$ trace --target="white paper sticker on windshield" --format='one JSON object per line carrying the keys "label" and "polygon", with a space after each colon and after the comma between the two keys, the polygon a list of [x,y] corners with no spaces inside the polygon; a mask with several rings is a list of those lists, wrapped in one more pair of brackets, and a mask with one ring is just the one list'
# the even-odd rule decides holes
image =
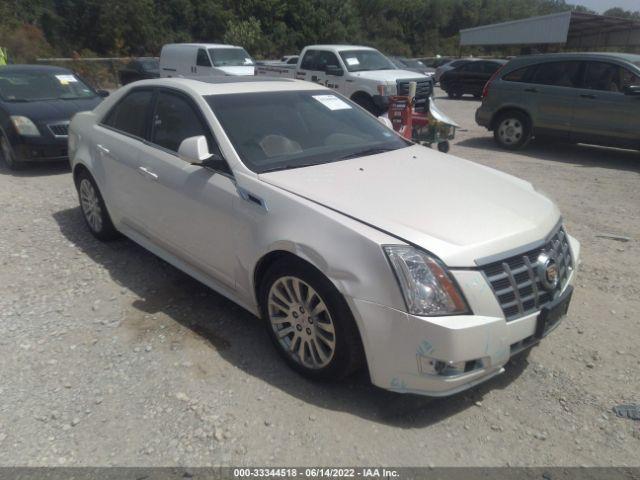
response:
{"label": "white paper sticker on windshield", "polygon": [[55,75],[58,80],[62,85],[66,85],[71,82],[78,82],[78,79],[73,75],[66,74],[63,74],[59,75]]}
{"label": "white paper sticker on windshield", "polygon": [[348,104],[339,98],[333,95],[314,95],[313,98],[331,110],[351,109],[352,107]]}
{"label": "white paper sticker on windshield", "polygon": [[244,64],[246,65],[250,65],[254,63],[253,62],[251,58],[245,58],[244,60]]}
{"label": "white paper sticker on windshield", "polygon": [[352,57],[345,59],[347,64],[350,66],[354,66],[359,65],[359,61],[358,58]]}

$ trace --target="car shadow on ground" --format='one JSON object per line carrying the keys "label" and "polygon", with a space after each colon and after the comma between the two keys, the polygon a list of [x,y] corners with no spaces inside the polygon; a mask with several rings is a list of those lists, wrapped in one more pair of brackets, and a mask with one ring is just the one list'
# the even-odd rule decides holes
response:
{"label": "car shadow on ground", "polygon": [[0,160],[0,175],[19,177],[27,177],[48,176],[69,173],[70,169],[69,163],[65,161],[42,163],[28,163],[15,170],[11,170],[4,161]]}
{"label": "car shadow on ground", "polygon": [[640,155],[638,151],[582,144],[563,143],[544,138],[534,139],[528,146],[521,150],[509,152],[497,146],[492,136],[470,138],[456,142],[455,146],[481,149],[510,154],[515,157],[522,156],[542,161],[548,161],[578,165],[585,167],[602,168],[640,172]]}
{"label": "car shadow on ground", "polygon": [[[424,427],[437,423],[474,405],[490,390],[507,388],[524,370],[529,362],[523,356],[514,358],[507,367],[506,372],[469,391],[442,399],[432,399],[417,395],[393,393],[373,386],[366,371],[342,382],[322,383],[309,381],[291,370],[280,358],[272,346],[261,321],[243,309],[157,257],[128,239],[105,243],[99,242],[87,231],[79,207],[56,212],[53,216],[64,236],[99,265],[107,270],[112,280],[122,288],[133,292],[138,298],[131,303],[131,308],[148,315],[163,313],[174,321],[187,328],[203,339],[230,364],[302,401],[324,409],[345,412],[373,421],[404,428]],[[210,373],[207,381],[218,382],[216,374]],[[118,328],[131,328],[125,322]],[[145,328],[153,330],[147,321]]]}

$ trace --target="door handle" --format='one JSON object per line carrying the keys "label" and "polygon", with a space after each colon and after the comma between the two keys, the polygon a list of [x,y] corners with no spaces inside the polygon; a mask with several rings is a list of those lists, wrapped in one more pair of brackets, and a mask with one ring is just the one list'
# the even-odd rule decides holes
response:
{"label": "door handle", "polygon": [[580,97],[585,98],[591,99],[595,99],[596,97],[595,95],[591,94],[580,94]]}
{"label": "door handle", "polygon": [[524,91],[527,92],[534,93],[538,93],[538,89],[536,88],[525,88]]}
{"label": "door handle", "polygon": [[110,153],[109,149],[100,144],[96,144],[97,149],[104,153],[108,154]]}
{"label": "door handle", "polygon": [[154,180],[158,180],[158,175],[152,172],[145,167],[141,167],[143,166],[139,167],[138,172],[142,175],[147,176],[153,179]]}

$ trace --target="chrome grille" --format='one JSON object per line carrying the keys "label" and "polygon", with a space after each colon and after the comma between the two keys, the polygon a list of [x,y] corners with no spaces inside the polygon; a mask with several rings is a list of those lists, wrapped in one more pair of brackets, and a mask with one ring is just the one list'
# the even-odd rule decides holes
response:
{"label": "chrome grille", "polygon": [[423,78],[425,79],[405,80],[397,80],[397,94],[400,96],[405,96],[409,94],[409,82],[416,81],[416,88],[415,107],[416,111],[424,111],[427,104],[427,100],[433,94],[433,81],[429,78]]}
{"label": "chrome grille", "polygon": [[[567,236],[564,228],[560,227],[552,233],[548,240],[538,247],[524,253],[505,258],[482,266],[480,268],[490,285],[501,307],[507,322],[537,311],[560,293],[566,284],[573,266],[573,261]],[[542,252],[551,253],[555,256],[558,268],[559,280],[557,285],[551,292],[543,286],[537,266],[538,258]]]}
{"label": "chrome grille", "polygon": [[63,123],[49,124],[48,127],[54,136],[59,137],[64,137],[68,136],[68,132],[69,124],[67,121],[67,123]]}

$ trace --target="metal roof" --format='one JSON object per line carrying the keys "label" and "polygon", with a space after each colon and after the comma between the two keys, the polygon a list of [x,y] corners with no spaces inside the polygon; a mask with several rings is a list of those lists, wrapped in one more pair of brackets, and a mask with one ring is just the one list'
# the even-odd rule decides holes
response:
{"label": "metal roof", "polygon": [[571,11],[547,15],[465,29],[460,31],[460,45],[464,46],[565,44],[571,48],[607,47],[640,46],[640,21]]}

